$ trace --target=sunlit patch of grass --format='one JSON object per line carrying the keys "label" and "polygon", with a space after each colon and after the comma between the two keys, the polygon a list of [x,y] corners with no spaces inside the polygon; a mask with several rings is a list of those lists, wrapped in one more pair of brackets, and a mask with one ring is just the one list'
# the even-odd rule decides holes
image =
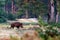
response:
{"label": "sunlit patch of grass", "polygon": [[10,26],[9,23],[0,23],[0,27],[9,27]]}
{"label": "sunlit patch of grass", "polygon": [[44,40],[44,38],[40,37],[41,40]]}
{"label": "sunlit patch of grass", "polygon": [[48,40],[53,40],[53,38],[49,36]]}
{"label": "sunlit patch of grass", "polygon": [[19,38],[16,36],[10,36],[10,40],[21,40],[21,38]]}
{"label": "sunlit patch of grass", "polygon": [[59,40],[60,40],[60,35],[58,36],[57,36]]}
{"label": "sunlit patch of grass", "polygon": [[57,36],[53,37],[49,37],[48,40],[60,40],[60,38]]}
{"label": "sunlit patch of grass", "polygon": [[[0,23],[0,28],[3,27],[10,27],[10,24],[8,23]],[[31,24],[27,25],[23,25],[24,28],[28,28],[33,27],[33,25],[29,25]]]}

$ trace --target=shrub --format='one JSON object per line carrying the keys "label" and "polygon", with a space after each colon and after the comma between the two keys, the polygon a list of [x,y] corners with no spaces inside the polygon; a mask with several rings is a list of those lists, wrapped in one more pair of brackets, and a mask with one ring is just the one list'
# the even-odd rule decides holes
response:
{"label": "shrub", "polygon": [[[39,37],[41,37],[45,40],[48,40],[50,36],[52,38],[59,36],[60,34],[60,33],[57,29],[56,30],[54,26],[53,28],[50,24],[49,27],[43,26],[47,28],[45,30],[44,32],[41,28],[35,29],[39,34]],[[56,26],[56,28],[57,28],[57,27]]]}
{"label": "shrub", "polygon": [[16,18],[16,16],[14,14],[10,13],[9,12],[8,19],[9,20],[15,20]]}
{"label": "shrub", "polygon": [[40,26],[47,26],[48,24],[44,22],[41,16],[39,16],[38,21]]}
{"label": "shrub", "polygon": [[0,23],[6,22],[6,19],[4,17],[0,17]]}

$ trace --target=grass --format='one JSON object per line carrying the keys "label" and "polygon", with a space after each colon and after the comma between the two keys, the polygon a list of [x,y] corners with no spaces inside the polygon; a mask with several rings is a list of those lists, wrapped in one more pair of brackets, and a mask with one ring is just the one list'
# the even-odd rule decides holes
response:
{"label": "grass", "polygon": [[[60,40],[60,35],[58,36],[53,37],[53,38],[49,36],[48,39],[49,40]],[[0,27],[9,27],[10,26],[9,23],[0,23]],[[19,37],[14,37],[10,36],[10,40],[21,40],[17,38]],[[24,25],[25,28],[28,28],[33,25]],[[36,31],[40,32],[42,30],[36,29]],[[44,39],[44,38],[41,37],[41,39],[45,40]]]}
{"label": "grass", "polygon": [[[51,37],[49,36],[47,40],[60,40],[60,36]],[[15,36],[13,37],[14,36],[10,36],[10,40],[20,40],[22,39]],[[44,38],[40,37],[40,40],[46,40]]]}
{"label": "grass", "polygon": [[10,26],[9,23],[0,23],[0,27],[9,27]]}
{"label": "grass", "polygon": [[[22,25],[24,26],[22,27],[26,28],[33,27],[33,25],[36,25],[34,24],[38,25],[35,23],[36,24],[32,23],[31,22],[32,25],[31,25],[28,23]],[[0,28],[3,27],[10,27],[10,24],[8,23],[0,23]]]}
{"label": "grass", "polygon": [[15,37],[11,36],[10,35],[10,40],[20,40],[18,37],[14,36]]}
{"label": "grass", "polygon": [[58,36],[54,36],[56,37],[51,38],[53,37],[49,37],[48,40],[60,40],[60,37]]}

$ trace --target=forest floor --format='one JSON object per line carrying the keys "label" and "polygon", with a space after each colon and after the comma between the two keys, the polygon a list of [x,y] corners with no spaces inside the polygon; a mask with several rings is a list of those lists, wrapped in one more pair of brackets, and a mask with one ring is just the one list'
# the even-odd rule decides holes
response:
{"label": "forest floor", "polygon": [[[31,34],[36,30],[32,29],[29,28],[38,27],[40,26],[36,24],[31,25],[33,24],[27,24],[29,25],[24,24],[23,27],[25,28],[21,28],[17,29],[16,28],[12,29],[12,27],[10,30],[9,26],[10,28],[10,23],[0,23],[0,40],[4,40],[10,37],[10,36],[17,37],[20,39],[25,33],[30,33]],[[34,39],[35,39],[35,38],[34,37]],[[14,38],[14,40],[15,40],[15,39]]]}
{"label": "forest floor", "polygon": [[30,29],[28,28],[32,27],[33,28],[35,26],[39,26],[37,25],[30,25],[32,24],[27,25],[23,25],[24,28],[15,29],[17,28],[13,29],[11,28],[10,30],[9,26],[10,28],[10,24],[8,23],[0,23],[0,40],[2,40],[4,38],[9,38],[11,36],[17,36],[19,38],[24,35],[24,33],[28,32],[28,33],[36,30]]}

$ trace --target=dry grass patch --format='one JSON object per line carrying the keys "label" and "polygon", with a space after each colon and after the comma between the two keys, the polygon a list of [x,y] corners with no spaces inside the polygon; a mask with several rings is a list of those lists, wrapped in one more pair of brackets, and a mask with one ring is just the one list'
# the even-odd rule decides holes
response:
{"label": "dry grass patch", "polygon": [[21,38],[21,40],[42,40],[38,37],[38,33],[35,31],[31,33],[28,33],[28,32],[24,34]]}

